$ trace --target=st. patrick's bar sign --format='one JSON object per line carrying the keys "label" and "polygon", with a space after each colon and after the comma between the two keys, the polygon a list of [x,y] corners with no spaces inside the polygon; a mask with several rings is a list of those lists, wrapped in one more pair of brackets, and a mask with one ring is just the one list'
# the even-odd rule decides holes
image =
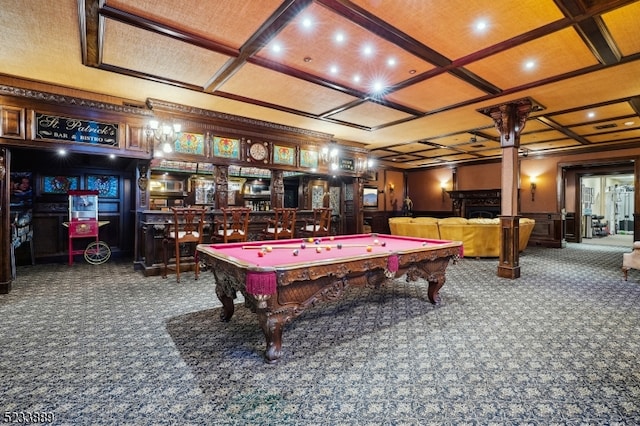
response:
{"label": "st. patrick's bar sign", "polygon": [[35,112],[35,139],[57,140],[74,142],[112,146],[118,146],[118,124],[107,123],[56,116]]}

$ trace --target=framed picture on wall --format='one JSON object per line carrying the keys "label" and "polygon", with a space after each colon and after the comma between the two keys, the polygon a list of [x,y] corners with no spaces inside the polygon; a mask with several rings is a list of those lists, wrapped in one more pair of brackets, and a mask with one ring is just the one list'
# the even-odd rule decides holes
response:
{"label": "framed picture on wall", "polygon": [[240,159],[240,140],[236,139],[214,136],[213,141],[213,155],[217,157],[227,158],[234,159]]}
{"label": "framed picture on wall", "polygon": [[273,163],[294,166],[296,158],[295,157],[296,152],[296,148],[291,146],[274,145],[273,150]]}
{"label": "framed picture on wall", "polygon": [[304,149],[300,149],[300,167],[307,168],[317,169],[318,167],[319,156],[317,151]]}
{"label": "framed picture on wall", "polygon": [[195,133],[185,132],[181,132],[178,138],[174,141],[174,149],[176,153],[180,153],[198,155],[204,155],[204,151],[205,144],[204,135]]}
{"label": "framed picture on wall", "polygon": [[11,182],[10,207],[12,208],[24,208],[31,207],[33,203],[32,172],[11,172],[10,176]]}
{"label": "framed picture on wall", "polygon": [[369,207],[378,208],[378,191],[377,187],[371,187],[365,186],[363,193],[363,207]]}

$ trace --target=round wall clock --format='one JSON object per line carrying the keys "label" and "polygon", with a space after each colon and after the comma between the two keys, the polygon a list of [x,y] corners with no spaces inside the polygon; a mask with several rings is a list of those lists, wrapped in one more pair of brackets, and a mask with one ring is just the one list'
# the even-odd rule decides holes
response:
{"label": "round wall clock", "polygon": [[250,155],[253,160],[258,161],[263,161],[267,159],[268,153],[267,147],[264,144],[260,143],[254,143],[250,146],[249,153]]}

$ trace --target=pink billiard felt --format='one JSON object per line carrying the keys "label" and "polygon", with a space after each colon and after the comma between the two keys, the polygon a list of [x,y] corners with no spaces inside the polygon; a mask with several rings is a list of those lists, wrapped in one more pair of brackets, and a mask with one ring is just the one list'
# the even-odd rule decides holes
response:
{"label": "pink billiard felt", "polygon": [[[319,246],[331,246],[330,250],[323,249],[317,253],[315,244],[301,248],[304,239],[299,238],[286,240],[250,242],[223,244],[213,244],[208,246],[223,255],[237,259],[253,267],[262,268],[274,268],[317,261],[325,262],[330,261],[338,263],[348,258],[354,257],[382,255],[414,249],[431,246],[436,247],[440,245],[449,243],[449,241],[376,234],[357,234],[355,235],[336,236],[333,240],[323,239]],[[263,257],[258,257],[259,248],[267,245],[273,248],[271,252],[265,253]],[[376,239],[380,242],[377,246],[372,242]],[[340,249],[336,248],[338,243],[344,246]],[[350,247],[350,244],[362,245],[358,247]],[[298,255],[294,256],[293,251],[298,249]],[[371,246],[371,251],[367,252],[367,246]],[[383,247],[382,242],[386,243]]]}

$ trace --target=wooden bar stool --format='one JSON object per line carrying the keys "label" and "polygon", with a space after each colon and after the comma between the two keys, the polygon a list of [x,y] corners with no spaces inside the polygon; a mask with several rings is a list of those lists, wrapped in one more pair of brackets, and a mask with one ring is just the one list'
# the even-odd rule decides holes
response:
{"label": "wooden bar stool", "polygon": [[293,208],[274,208],[274,218],[267,221],[266,227],[263,232],[264,237],[267,239],[273,239],[273,240],[294,238],[294,235],[296,223],[296,217],[297,209]]}
{"label": "wooden bar stool", "polygon": [[305,220],[305,225],[300,229],[302,237],[314,237],[329,236],[330,234],[331,218],[332,208],[315,208],[313,211],[313,216],[312,220]]}
{"label": "wooden bar stool", "polygon": [[172,207],[173,217],[173,221],[166,224],[163,242],[163,255],[164,265],[163,278],[167,277],[169,244],[171,244],[175,261],[176,281],[180,283],[180,275],[182,252],[182,247],[190,247],[191,249],[188,256],[193,256],[195,267],[195,278],[197,281],[199,274],[199,264],[195,247],[202,242],[203,231],[205,212],[205,208],[176,208]]}
{"label": "wooden bar stool", "polygon": [[222,208],[222,222],[218,221],[214,221],[214,230],[211,235],[211,242],[221,242],[225,243],[232,242],[246,242],[248,239],[248,229],[250,209],[242,207],[243,208]]}

